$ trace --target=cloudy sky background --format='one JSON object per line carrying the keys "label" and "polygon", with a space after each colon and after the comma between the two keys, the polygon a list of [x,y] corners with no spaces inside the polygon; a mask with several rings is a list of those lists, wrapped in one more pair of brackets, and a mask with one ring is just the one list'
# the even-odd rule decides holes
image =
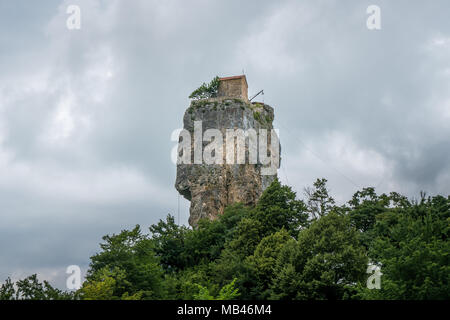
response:
{"label": "cloudy sky background", "polygon": [[[264,101],[275,108],[275,127],[279,128],[282,147],[282,165],[278,176],[302,196],[302,190],[319,177],[326,177],[333,196],[342,203],[361,187],[374,186],[380,192],[397,191],[413,198],[423,189],[430,194],[449,194],[450,184],[450,3],[446,1],[275,1],[74,1],[12,1],[0,0],[0,282],[10,275],[14,280],[35,273],[64,289],[67,265],[78,264],[85,273],[91,255],[98,251],[102,236],[139,224],[145,228],[171,213],[177,216],[178,195],[174,188],[175,167],[170,160],[170,152],[175,143],[170,140],[172,131],[182,126],[183,113],[189,104],[188,95],[200,84],[218,75],[225,76],[247,73],[250,94],[265,89]],[[381,7],[381,31],[369,31],[366,26],[366,9],[371,3]],[[81,7],[81,30],[68,31],[66,9],[71,3]],[[181,198],[180,223],[187,223],[189,203]]]}

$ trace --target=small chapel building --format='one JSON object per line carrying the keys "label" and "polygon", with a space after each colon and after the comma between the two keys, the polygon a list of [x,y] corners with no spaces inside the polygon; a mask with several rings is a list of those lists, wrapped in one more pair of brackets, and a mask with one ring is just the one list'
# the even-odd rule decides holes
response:
{"label": "small chapel building", "polygon": [[218,79],[220,80],[219,84],[217,96],[220,97],[225,97],[236,98],[241,99],[248,102],[248,86],[247,81],[245,75],[237,75],[239,76],[223,77]]}

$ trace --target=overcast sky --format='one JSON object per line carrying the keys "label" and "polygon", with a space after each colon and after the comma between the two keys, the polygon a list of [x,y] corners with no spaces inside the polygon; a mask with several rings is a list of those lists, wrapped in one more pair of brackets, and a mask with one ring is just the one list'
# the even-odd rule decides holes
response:
{"label": "overcast sky", "polygon": [[[431,194],[450,194],[450,3],[446,1],[260,1],[143,1],[38,1],[0,0],[0,283],[9,276],[15,279],[34,273],[64,289],[66,267],[75,263],[85,272],[91,255],[98,251],[101,237],[140,224],[145,229],[170,213],[177,216],[178,195],[174,187],[176,169],[169,158],[174,143],[169,139],[172,131],[182,126],[183,113],[189,105],[188,95],[203,82],[211,80],[215,75],[226,76],[246,73],[249,84],[249,95],[264,88],[264,101],[275,109],[275,127],[280,130],[283,160],[278,176],[302,196],[302,190],[319,177],[327,177],[332,194],[341,204],[361,187],[374,186],[379,193],[396,191],[414,198],[422,189]],[[381,7],[381,30],[368,30],[366,9],[371,3]],[[81,8],[81,30],[68,30],[66,8],[73,3]],[[180,223],[188,223],[188,201],[180,199]]]}

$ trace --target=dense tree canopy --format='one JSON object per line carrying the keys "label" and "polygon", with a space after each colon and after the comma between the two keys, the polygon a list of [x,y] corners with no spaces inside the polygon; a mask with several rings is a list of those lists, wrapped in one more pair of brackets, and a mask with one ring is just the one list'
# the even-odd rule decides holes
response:
{"label": "dense tree canopy", "polygon": [[[338,207],[329,193],[325,179],[318,179],[311,188],[305,189],[305,201],[298,199],[293,191],[276,180],[265,191],[255,207],[246,207],[241,204],[231,205],[216,221],[202,220],[196,229],[179,226],[171,215],[150,227],[147,234],[139,227],[103,237],[99,252],[92,257],[86,280],[77,292],[66,292],[53,288],[48,282],[40,283],[35,275],[13,283],[9,278],[0,287],[0,299],[137,299],[375,299],[450,299],[449,233],[450,211],[450,197],[421,195],[421,199],[413,201],[397,193],[377,195],[374,188],[365,188],[357,192],[347,204]],[[366,284],[370,275],[367,271],[368,263],[379,266],[382,274],[380,289],[369,289]]]}

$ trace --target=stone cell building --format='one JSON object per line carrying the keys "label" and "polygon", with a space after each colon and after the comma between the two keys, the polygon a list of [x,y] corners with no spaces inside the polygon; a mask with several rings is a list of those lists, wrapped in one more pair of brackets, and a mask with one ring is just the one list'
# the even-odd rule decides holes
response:
{"label": "stone cell building", "polygon": [[217,96],[220,97],[236,98],[244,100],[246,102],[248,102],[248,84],[245,75],[238,75],[240,76],[223,77],[218,80],[220,80],[218,90]]}

